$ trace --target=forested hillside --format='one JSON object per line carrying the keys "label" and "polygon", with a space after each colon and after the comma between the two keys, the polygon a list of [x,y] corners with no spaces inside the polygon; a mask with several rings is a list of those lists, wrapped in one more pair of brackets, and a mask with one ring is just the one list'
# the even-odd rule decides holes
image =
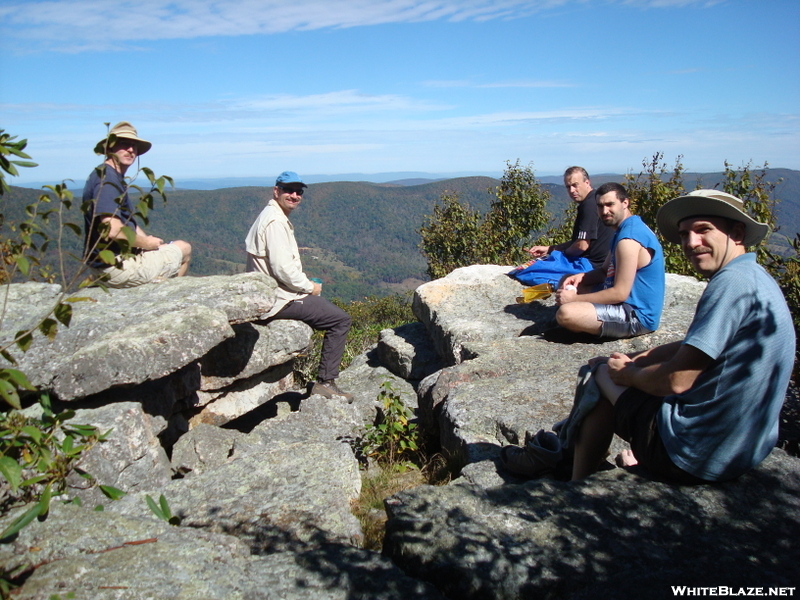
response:
{"label": "forested hillside", "polygon": [[[419,238],[417,231],[444,191],[459,193],[461,200],[484,212],[494,197],[487,192],[499,183],[495,178],[467,177],[408,186],[354,182],[319,183],[310,185],[300,207],[291,214],[298,242],[303,249],[303,262],[309,275],[323,278],[325,295],[346,301],[413,288],[426,278],[426,264],[418,250]],[[231,273],[243,270],[245,261],[243,238],[271,194],[272,187],[240,187],[215,190],[167,190],[167,205],[157,202],[145,230],[166,240],[183,239],[193,244],[194,252],[191,274],[202,275]],[[799,172],[771,169],[767,178],[773,182],[782,176],[786,181],[775,192],[782,201],[778,209],[782,234],[792,237],[800,229]],[[7,222],[21,218],[24,207],[35,200],[40,191],[12,186],[10,194],[3,198]],[[555,220],[561,219],[569,201],[562,185],[546,183],[554,199],[547,208]],[[699,176],[705,186],[712,187],[719,179],[718,173]],[[72,210],[71,221],[83,225],[78,201]],[[79,197],[83,186],[77,183],[70,188]],[[77,240],[69,245],[76,254],[81,251]],[[686,183],[693,183],[695,175],[687,174]],[[601,180],[612,180],[613,176],[603,176]]]}

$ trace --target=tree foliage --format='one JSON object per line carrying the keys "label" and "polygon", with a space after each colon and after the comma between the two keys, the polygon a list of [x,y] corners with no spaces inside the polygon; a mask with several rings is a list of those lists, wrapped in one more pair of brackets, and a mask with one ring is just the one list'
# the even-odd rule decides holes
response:
{"label": "tree foliage", "polygon": [[[0,285],[4,286],[0,293],[7,294],[12,282],[34,280],[59,281],[61,289],[49,310],[34,326],[15,333],[0,343],[0,355],[6,364],[0,367],[0,440],[0,515],[20,505],[33,503],[0,534],[3,542],[11,541],[17,532],[33,520],[47,515],[51,501],[66,489],[66,476],[73,471],[91,480],[91,475],[73,469],[82,452],[106,437],[91,426],[65,423],[75,415],[71,410],[54,415],[51,410],[48,394],[32,385],[27,374],[18,369],[15,356],[28,351],[35,335],[43,335],[51,339],[55,338],[59,326],[68,327],[72,318],[72,303],[86,299],[72,294],[76,289],[97,281],[89,278],[81,256],[63,249],[67,237],[82,239],[82,228],[65,217],[73,207],[73,196],[64,183],[45,187],[46,191],[25,208],[23,218],[15,222],[6,218],[6,204],[0,205]],[[17,167],[36,167],[25,152],[27,140],[17,140],[0,129],[0,201],[10,189],[4,178],[18,175]],[[140,199],[134,214],[145,222],[156,195],[165,198],[164,187],[173,181],[167,177],[156,177],[151,170],[144,168],[143,172],[151,186],[148,191],[129,183]],[[19,412],[24,394],[34,396],[42,406],[42,417],[29,417]],[[100,241],[98,247],[101,259],[112,265],[117,258],[106,247],[108,242]],[[42,260],[50,245],[56,246],[57,270]],[[136,234],[132,227],[126,226],[123,230],[128,242],[119,244],[127,253]],[[110,486],[99,487],[108,497],[118,497],[122,492]],[[0,573],[0,594],[5,595],[8,589],[7,582]],[[0,327],[5,319],[5,302],[0,299]],[[127,188],[118,198],[121,203]],[[82,210],[91,209],[85,202]],[[76,265],[67,265],[71,258]]]}
{"label": "tree foliage", "polygon": [[422,252],[428,262],[428,273],[431,278],[442,277],[456,268],[473,264],[517,264],[527,259],[523,247],[532,240],[531,235],[546,226],[550,217],[545,208],[550,196],[549,192],[537,181],[530,166],[520,166],[518,159],[514,164],[508,163],[499,185],[487,191],[495,197],[485,215],[460,202],[457,194],[443,194],[439,204],[435,205],[433,215],[427,218],[420,230]]}

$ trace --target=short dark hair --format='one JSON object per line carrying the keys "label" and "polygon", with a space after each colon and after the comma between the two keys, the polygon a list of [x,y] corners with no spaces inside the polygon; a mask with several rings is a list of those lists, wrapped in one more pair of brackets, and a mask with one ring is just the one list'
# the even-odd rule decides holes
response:
{"label": "short dark hair", "polygon": [[629,196],[625,188],[621,184],[614,182],[607,182],[599,187],[596,191],[596,198],[599,198],[604,195],[611,192],[615,192],[616,196],[619,201],[629,200]]}
{"label": "short dark hair", "polygon": [[583,167],[577,166],[573,166],[566,169],[563,178],[565,179],[569,176],[573,174],[580,173],[583,175],[584,180],[589,180],[589,176],[587,172]]}

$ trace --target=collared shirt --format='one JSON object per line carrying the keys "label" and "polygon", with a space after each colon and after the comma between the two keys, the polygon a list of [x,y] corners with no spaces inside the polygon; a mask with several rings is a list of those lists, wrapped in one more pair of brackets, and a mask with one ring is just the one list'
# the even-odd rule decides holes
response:
{"label": "collared shirt", "polygon": [[313,291],[313,284],[305,274],[303,270],[292,224],[273,198],[260,214],[252,226],[245,240],[246,250],[248,254],[246,270],[260,272],[270,275],[277,283],[276,302],[267,316],[273,316],[291,301],[305,297]]}

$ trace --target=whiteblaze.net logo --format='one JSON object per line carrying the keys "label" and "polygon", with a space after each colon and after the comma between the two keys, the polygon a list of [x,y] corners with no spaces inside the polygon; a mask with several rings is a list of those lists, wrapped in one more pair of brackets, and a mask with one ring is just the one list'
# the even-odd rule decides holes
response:
{"label": "whiteblaze.net logo", "polygon": [[708,587],[671,586],[673,595],[678,596],[794,596],[795,587],[730,587],[726,586]]}

